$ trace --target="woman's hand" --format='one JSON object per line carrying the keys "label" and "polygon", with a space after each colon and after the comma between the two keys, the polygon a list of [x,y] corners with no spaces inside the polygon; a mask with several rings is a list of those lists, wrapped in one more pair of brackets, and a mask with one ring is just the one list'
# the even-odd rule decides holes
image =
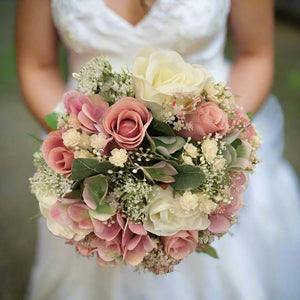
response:
{"label": "woman's hand", "polygon": [[229,78],[228,85],[232,88],[232,92],[236,95],[241,96],[236,98],[237,103],[243,106],[245,112],[250,112],[255,113],[263,103],[268,95],[272,83],[273,73],[273,58],[274,54],[273,45],[273,0],[231,0],[231,11],[229,19],[229,24],[232,35],[235,53],[233,62]]}
{"label": "woman's hand", "polygon": [[25,100],[29,108],[45,129],[49,129],[43,117],[52,112],[60,100],[64,90],[64,84],[59,71],[59,55],[58,50],[59,44],[57,35],[52,20],[51,15],[50,0],[19,0],[17,3],[15,26],[16,48],[17,66],[21,90]]}

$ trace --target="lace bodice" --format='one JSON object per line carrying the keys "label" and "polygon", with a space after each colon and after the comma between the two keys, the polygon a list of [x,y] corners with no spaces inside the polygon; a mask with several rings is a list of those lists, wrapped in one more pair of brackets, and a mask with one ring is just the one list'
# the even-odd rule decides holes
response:
{"label": "lace bodice", "polygon": [[226,32],[226,26],[227,16],[230,9],[230,0],[156,0],[148,14],[135,27],[118,15],[105,4],[104,0],[52,0],[51,4],[54,22],[62,40],[69,52],[69,64],[71,72],[76,72],[83,63],[96,56],[103,54],[111,60],[114,68],[118,69],[125,64],[130,66],[133,56],[138,48],[146,45],[150,45],[165,49],[171,49],[177,51],[189,62],[202,64],[209,69],[218,80],[224,80],[227,73],[223,55]]}

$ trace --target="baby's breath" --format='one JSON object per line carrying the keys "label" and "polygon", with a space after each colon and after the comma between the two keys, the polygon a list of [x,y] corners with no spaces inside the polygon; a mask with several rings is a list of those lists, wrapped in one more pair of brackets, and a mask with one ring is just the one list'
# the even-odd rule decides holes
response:
{"label": "baby's breath", "polygon": [[44,160],[41,152],[35,152],[34,155],[34,164],[37,168],[37,172],[35,173],[33,177],[29,178],[32,193],[37,194],[44,194],[46,195],[54,191],[57,197],[61,197],[70,192],[71,192],[74,181],[67,178],[64,175],[58,174],[48,166]]}

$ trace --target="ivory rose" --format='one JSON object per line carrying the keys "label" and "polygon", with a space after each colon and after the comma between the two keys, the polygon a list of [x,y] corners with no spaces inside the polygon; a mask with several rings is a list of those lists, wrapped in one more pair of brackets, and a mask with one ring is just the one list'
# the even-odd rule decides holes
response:
{"label": "ivory rose", "polygon": [[64,98],[63,99],[65,107],[71,118],[73,123],[77,120],[79,127],[84,130],[89,132],[96,133],[103,131],[101,122],[109,106],[103,99],[100,95],[87,96],[77,91],[71,91],[64,94]]}
{"label": "ivory rose", "polygon": [[173,189],[169,186],[165,189],[158,186],[154,186],[148,200],[148,205],[146,208],[146,216],[144,222],[144,228],[148,231],[157,235],[164,236],[172,235],[181,230],[205,230],[210,224],[207,214],[203,213],[199,208],[199,200],[198,196],[190,193],[182,195],[179,193],[173,194]]}
{"label": "ivory rose", "polygon": [[193,252],[196,248],[196,247],[198,240],[198,231],[196,230],[190,231],[186,231],[182,230],[175,234],[176,235],[162,237],[162,239],[164,246],[165,252],[175,259],[182,259],[184,258]]}
{"label": "ivory rose", "polygon": [[62,130],[58,130],[49,133],[45,139],[42,145],[42,153],[45,160],[49,167],[53,169],[56,173],[63,174],[69,176],[71,173],[71,169],[74,158],[74,153],[71,151],[64,145],[62,136],[64,131]]}
{"label": "ivory rose", "polygon": [[175,94],[179,92],[186,96],[190,95],[191,96],[200,95],[203,89],[208,82],[213,81],[213,77],[205,68],[200,65],[194,65],[186,63],[178,53],[173,51],[163,51],[150,47],[145,47],[140,49],[135,58],[133,65],[132,73],[135,81],[136,93],[136,98],[143,103],[149,108],[156,119],[162,120],[164,116],[162,108],[163,101],[170,101]]}
{"label": "ivory rose", "polygon": [[146,131],[152,120],[152,116],[145,106],[139,102],[135,99],[130,97],[126,97],[121,99],[114,104],[108,109],[106,114],[103,120],[103,125],[104,129],[108,134],[112,136],[116,143],[122,148],[127,150],[136,148],[141,144],[144,138]]}
{"label": "ivory rose", "polygon": [[181,130],[179,134],[185,137],[190,137],[196,141],[201,141],[205,135],[206,137],[210,133],[212,134],[217,133],[221,135],[221,136],[225,135],[229,128],[228,119],[227,114],[223,110],[218,107],[218,105],[212,102],[207,102],[197,106],[196,112],[186,115],[186,121],[191,123],[194,129],[190,130]]}

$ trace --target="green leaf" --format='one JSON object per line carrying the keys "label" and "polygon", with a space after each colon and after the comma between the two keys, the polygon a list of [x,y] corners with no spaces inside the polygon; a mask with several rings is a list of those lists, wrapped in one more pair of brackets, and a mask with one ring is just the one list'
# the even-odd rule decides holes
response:
{"label": "green leaf", "polygon": [[93,200],[97,205],[97,208],[102,199],[106,194],[108,186],[106,176],[100,174],[95,176],[87,178],[86,178],[84,182],[85,188],[87,191],[88,195],[92,201]]}
{"label": "green leaf", "polygon": [[246,113],[250,120],[252,120],[254,115],[253,114],[252,112],[248,112]]}
{"label": "green leaf", "polygon": [[40,144],[44,143],[43,142],[43,140],[29,133],[27,133],[27,135],[34,139],[36,141]]}
{"label": "green leaf", "polygon": [[175,136],[175,135],[170,125],[158,120],[154,119],[153,119],[150,125],[147,130],[150,136]]}
{"label": "green leaf", "polygon": [[108,170],[113,170],[114,172],[117,168],[109,162],[100,162],[96,159],[90,158],[78,158],[73,161],[72,168],[72,174],[71,178],[74,180],[81,180],[87,177],[98,174],[102,174],[106,175]]}
{"label": "green leaf", "polygon": [[54,112],[54,113],[49,114],[45,116],[45,120],[46,122],[52,129],[57,130],[58,119],[58,115],[60,114]]}
{"label": "green leaf", "polygon": [[175,136],[160,136],[156,137],[152,137],[152,139],[154,142],[156,150],[160,153],[168,157],[169,156],[179,150],[184,146],[186,142],[184,138],[183,137]]}
{"label": "green leaf", "polygon": [[207,254],[212,257],[216,259],[218,259],[219,258],[217,252],[213,247],[209,245],[206,245],[202,247],[198,252],[201,252]]}
{"label": "green leaf", "polygon": [[150,167],[143,167],[142,170],[147,177],[152,180],[160,181],[162,182],[169,183],[174,181],[174,175],[178,174],[178,173],[174,167],[164,161],[162,161]]}
{"label": "green leaf", "polygon": [[238,145],[236,149],[238,159],[239,158],[244,158],[249,159],[251,152],[252,147],[251,146],[248,142],[244,141],[241,141],[241,144]]}
{"label": "green leaf", "polygon": [[242,141],[239,139],[234,140],[231,144],[235,149],[238,149],[236,148],[242,144]]}
{"label": "green leaf", "polygon": [[190,165],[177,165],[177,166],[173,164],[173,165],[176,169],[178,173],[178,174],[174,176],[175,182],[171,184],[174,189],[179,190],[193,189],[197,188],[200,184],[202,184],[205,179],[205,176],[202,170],[198,167]]}
{"label": "green leaf", "polygon": [[104,221],[108,219],[115,214],[116,210],[109,205],[109,204],[105,202],[101,204],[97,206],[98,207],[94,210],[91,210],[90,208],[89,212],[90,216],[101,221]]}

